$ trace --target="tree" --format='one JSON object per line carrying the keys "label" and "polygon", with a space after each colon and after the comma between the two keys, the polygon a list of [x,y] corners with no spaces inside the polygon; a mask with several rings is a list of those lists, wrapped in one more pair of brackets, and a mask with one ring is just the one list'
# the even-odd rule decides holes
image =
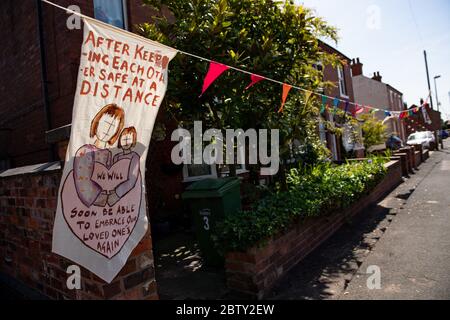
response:
{"label": "tree", "polygon": [[[310,10],[302,6],[296,6],[290,2],[265,0],[144,0],[146,4],[158,10],[165,7],[173,13],[176,22],[172,23],[163,17],[153,17],[154,23],[145,23],[140,26],[140,31],[144,36],[175,48],[284,82],[315,90],[328,84],[322,82],[322,73],[312,66],[318,62],[335,65],[339,62],[336,56],[323,52],[319,47],[319,37],[337,41],[336,30],[320,18],[314,16]],[[281,158],[288,158],[292,141],[297,138],[302,143],[320,147],[315,127],[318,114],[318,100],[312,98],[307,105],[303,92],[292,90],[283,113],[276,113],[280,106],[281,86],[267,81],[260,82],[249,90],[243,90],[250,80],[248,75],[233,71],[229,71],[216,81],[200,99],[198,97],[204,76],[208,67],[208,63],[179,53],[170,65],[170,78],[165,108],[182,127],[191,127],[193,120],[202,120],[205,127],[225,129],[247,128],[262,129],[280,129]]]}
{"label": "tree", "polygon": [[386,126],[372,114],[364,114],[359,118],[364,121],[362,125],[364,144],[367,151],[371,147],[380,144],[384,144],[386,139]]}

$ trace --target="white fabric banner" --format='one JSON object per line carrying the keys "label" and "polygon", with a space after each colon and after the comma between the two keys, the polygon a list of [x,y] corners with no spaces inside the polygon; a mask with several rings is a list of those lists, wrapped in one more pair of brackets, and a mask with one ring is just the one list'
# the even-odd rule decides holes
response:
{"label": "white fabric banner", "polygon": [[424,121],[427,124],[432,124],[432,122],[430,118],[426,109],[425,105],[423,106],[422,107],[422,113]]}
{"label": "white fabric banner", "polygon": [[169,63],[176,55],[176,50],[100,22],[84,19],[84,33],[79,74],[73,110],[71,135],[58,196],[58,202],[53,232],[52,251],[88,269],[107,282],[111,282],[125,264],[132,251],[148,230],[148,221],[146,213],[145,168],[147,153],[156,117],[167,88]]}

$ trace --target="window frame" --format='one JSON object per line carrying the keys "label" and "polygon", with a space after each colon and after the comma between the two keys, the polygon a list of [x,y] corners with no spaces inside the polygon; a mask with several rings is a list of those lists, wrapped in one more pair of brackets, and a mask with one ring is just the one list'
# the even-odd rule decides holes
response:
{"label": "window frame", "polygon": [[[123,22],[123,30],[125,30],[129,31],[129,26],[128,11],[127,0],[121,0],[122,8],[122,12],[123,18],[122,16]],[[92,0],[92,2],[94,13],[94,18],[97,19],[97,18],[95,15],[95,0]],[[112,26],[114,26],[113,24]]]}
{"label": "window frame", "polygon": [[337,66],[338,84],[340,95],[343,98],[349,98],[347,85],[345,77],[345,67],[341,64]]}
{"label": "window frame", "polygon": [[[211,174],[207,175],[195,176],[189,176],[189,166],[194,165],[192,164],[184,164],[183,167],[183,182],[193,182],[209,178],[219,178],[219,173],[217,169],[217,164],[213,164],[209,165],[210,167]],[[241,168],[237,169],[236,170],[236,175],[240,175],[249,172],[246,167],[246,164],[241,164]],[[221,177],[224,177],[229,176],[230,171],[229,170],[225,170],[220,172],[221,173]],[[204,164],[202,165],[208,166],[208,164]],[[191,132],[192,136],[193,132]],[[222,164],[225,165],[227,164]]]}
{"label": "window frame", "polygon": [[[209,178],[216,178],[218,177],[217,172],[216,165],[209,165],[211,169],[211,174],[207,175],[195,176],[189,176],[189,168],[190,164],[184,164],[183,167],[183,182],[193,182],[198,181]],[[207,166],[207,164],[204,165]]]}

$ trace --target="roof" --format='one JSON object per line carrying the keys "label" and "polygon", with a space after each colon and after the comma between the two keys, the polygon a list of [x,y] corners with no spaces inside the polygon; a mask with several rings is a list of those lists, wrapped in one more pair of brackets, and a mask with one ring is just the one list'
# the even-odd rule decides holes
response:
{"label": "roof", "polygon": [[397,89],[393,87],[389,84],[386,84],[389,88],[401,95],[403,95],[403,93]]}
{"label": "roof", "polygon": [[321,40],[319,40],[319,46],[320,46],[324,47],[337,54],[343,57],[349,61],[351,61],[351,59],[347,56],[335,48],[330,45],[326,43]]}

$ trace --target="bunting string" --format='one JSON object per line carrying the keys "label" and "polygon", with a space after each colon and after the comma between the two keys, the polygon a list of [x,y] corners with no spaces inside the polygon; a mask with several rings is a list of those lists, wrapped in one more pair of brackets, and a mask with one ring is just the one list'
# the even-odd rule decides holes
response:
{"label": "bunting string", "polygon": [[[333,101],[334,109],[334,113],[336,113],[339,103],[345,103],[345,111],[347,112],[350,105],[355,106],[354,114],[359,114],[367,110],[371,113],[375,113],[381,110],[380,109],[366,105],[362,106],[357,103],[348,101],[348,99],[343,100],[338,97],[332,97],[325,94],[303,88],[298,86],[260,75],[232,66],[227,65],[201,56],[184,51],[168,46],[159,43],[130,32],[127,32],[133,37],[137,37],[152,42],[152,44],[171,49],[177,51],[177,53],[192,57],[204,61],[209,62],[210,66],[203,85],[201,96],[216,79],[226,70],[232,70],[249,75],[251,78],[251,82],[245,89],[247,90],[260,81],[264,80],[281,85],[283,89],[282,99],[282,103],[278,112],[283,112],[287,96],[291,89],[295,89],[303,92],[309,96],[313,94],[322,97],[322,102],[321,113],[325,112],[327,100]],[[88,20],[93,20],[104,25],[106,23],[64,7],[47,0],[40,0],[43,2],[72,14]],[[392,110],[383,110],[387,114],[398,117],[401,119],[409,116],[410,114],[409,110],[396,111]],[[421,106],[417,107],[417,112],[424,107],[425,103]],[[124,32],[124,30],[108,24],[109,27],[119,29]],[[427,97],[427,102],[430,96]]]}

